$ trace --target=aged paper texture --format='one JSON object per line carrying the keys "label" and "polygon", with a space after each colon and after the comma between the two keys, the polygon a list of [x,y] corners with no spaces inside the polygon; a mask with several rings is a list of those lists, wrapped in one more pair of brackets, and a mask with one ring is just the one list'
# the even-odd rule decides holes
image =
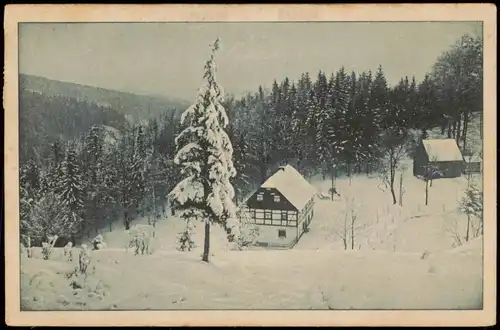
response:
{"label": "aged paper texture", "polygon": [[[163,326],[178,325],[401,326],[492,325],[496,323],[496,7],[488,4],[443,4],[353,5],[9,5],[5,6],[4,128],[6,324],[32,326]],[[406,106],[386,107],[396,111],[378,126],[380,136],[394,139],[381,139],[376,170],[360,161],[378,139],[356,143],[355,123],[321,131],[321,110],[338,109],[332,125],[368,117],[382,107],[370,103],[359,111],[358,96],[375,100],[374,88],[363,90],[363,82],[380,83],[384,71],[393,104],[400,102],[397,95],[424,95],[426,74],[433,70],[431,91],[439,104],[452,92],[444,119],[425,126],[399,121]],[[192,110],[185,117],[217,122],[224,117],[218,105],[219,84],[233,99],[221,103],[229,113],[231,148],[227,147],[226,134],[212,127],[201,144],[219,150],[220,167],[209,168],[211,182],[201,188],[219,192],[198,202],[194,178],[179,189],[180,173],[173,163],[175,152],[188,173],[202,173],[212,163],[185,163],[196,143],[174,146],[174,137],[182,135],[163,113],[173,107],[173,118],[194,103],[207,111]],[[406,167],[398,163],[401,145],[395,143],[395,121],[421,135],[422,151],[428,156],[421,176],[415,168],[418,156]],[[237,190],[235,200],[243,201],[252,225],[231,227],[229,214],[235,212],[231,193],[226,155],[231,155],[237,171],[248,174],[230,180]],[[208,209],[196,227],[195,251],[178,252],[173,245],[179,231],[183,248],[192,243],[189,230],[167,224]],[[98,124],[117,140],[108,153],[92,148],[93,127]],[[318,121],[300,120],[300,96],[303,89],[317,107],[303,106]],[[226,239],[217,222],[239,230],[233,245],[215,246]],[[482,57],[439,56],[453,47],[482,52]],[[482,196],[479,217],[470,174],[475,165]],[[352,83],[351,103],[341,103],[342,79]],[[474,61],[481,78],[473,70],[454,81],[455,66],[469,68]],[[157,138],[156,148],[140,150],[142,134]],[[334,94],[331,108],[321,101],[322,86]],[[465,147],[475,122],[481,138]],[[353,141],[352,154],[339,147],[333,156],[330,144],[349,145]],[[258,108],[276,111],[257,122]],[[191,198],[204,207],[180,208]],[[440,161],[438,157],[451,156],[455,147],[460,158]],[[204,78],[209,87],[194,99]],[[447,136],[449,144],[441,149],[437,141]],[[471,33],[476,37],[462,40],[460,35]],[[211,241],[205,239],[212,220]],[[246,229],[252,244],[242,238]],[[441,179],[428,176],[431,168]],[[351,105],[357,115],[349,119]],[[98,167],[97,152],[104,158]]]}

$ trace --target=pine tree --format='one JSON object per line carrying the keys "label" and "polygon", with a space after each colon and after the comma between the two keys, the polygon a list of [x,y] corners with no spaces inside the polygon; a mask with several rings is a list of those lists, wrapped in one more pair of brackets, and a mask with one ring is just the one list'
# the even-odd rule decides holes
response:
{"label": "pine tree", "polygon": [[[481,192],[476,185],[471,183],[466,190],[465,195],[460,201],[459,206],[460,210],[467,215],[467,223],[465,241],[469,241],[471,237],[476,237],[483,233],[483,198]],[[472,228],[472,217],[475,217],[479,219],[479,226],[476,228]],[[471,229],[474,229],[472,233],[471,234]]]}
{"label": "pine tree", "polygon": [[126,231],[130,228],[130,224],[134,214],[135,200],[135,188],[136,182],[140,177],[136,170],[140,168],[135,151],[134,135],[134,131],[131,126],[127,131],[125,131],[118,146],[117,151],[114,155],[114,162],[116,165],[116,181],[119,199],[123,213],[123,218]]}
{"label": "pine tree", "polygon": [[33,221],[32,214],[34,208],[39,199],[43,195],[40,190],[41,183],[40,182],[40,171],[38,166],[32,158],[26,162],[21,164],[20,169],[20,221],[21,226],[20,228],[21,234],[31,238],[34,234],[38,234],[36,230],[32,230],[31,222]]}
{"label": "pine tree", "polygon": [[99,199],[103,198],[102,193],[102,177],[103,167],[102,169],[103,146],[102,133],[100,127],[93,125],[85,137],[83,150],[86,166],[85,165],[86,171],[84,174],[84,190],[86,194],[85,209],[86,224],[89,231],[92,227],[97,231],[100,224],[99,220],[101,217],[101,207],[102,203]]}
{"label": "pine tree", "polygon": [[211,55],[205,66],[204,78],[207,83],[200,89],[196,102],[183,113],[181,121],[185,126],[184,130],[176,137],[176,144],[179,148],[174,162],[181,166],[184,179],[180,181],[170,194],[175,209],[179,210],[179,215],[187,221],[203,220],[205,224],[205,233],[203,261],[209,262],[210,232],[210,224],[215,223],[222,225],[228,234],[228,239],[232,240],[237,234],[236,208],[233,202],[234,190],[229,180],[236,175],[232,160],[232,147],[228,136],[224,130],[228,125],[228,118],[221,104],[222,90],[215,80],[215,53],[219,48],[219,39],[217,39],[213,46]]}
{"label": "pine tree", "polygon": [[62,220],[65,224],[66,227],[71,234],[81,233],[82,218],[81,217],[84,204],[84,194],[82,184],[82,175],[78,161],[74,143],[69,143],[67,149],[65,158],[61,165],[62,169],[62,176],[58,181],[58,193],[60,201],[63,206],[62,215]]}
{"label": "pine tree", "polygon": [[234,166],[236,171],[235,184],[235,200],[238,201],[242,199],[247,191],[249,183],[249,179],[247,173],[245,172],[248,166],[248,156],[249,148],[244,135],[240,133],[240,135],[236,140],[234,147],[233,160],[234,158]]}

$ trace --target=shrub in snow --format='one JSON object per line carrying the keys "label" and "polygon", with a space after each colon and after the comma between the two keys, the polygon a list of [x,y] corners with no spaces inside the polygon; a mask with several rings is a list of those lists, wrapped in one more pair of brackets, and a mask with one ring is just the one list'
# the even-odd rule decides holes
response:
{"label": "shrub in snow", "polygon": [[53,236],[49,237],[49,241],[47,242],[42,242],[42,251],[43,259],[48,260],[50,257],[52,253],[53,249],[53,247],[58,237],[57,236]]}
{"label": "shrub in snow", "polygon": [[239,226],[238,235],[236,239],[236,245],[239,250],[243,250],[256,243],[257,239],[259,235],[259,229],[256,225],[252,223],[251,219],[245,210],[239,207],[237,214],[239,221]]}
{"label": "shrub in snow", "polygon": [[75,267],[73,270],[66,272],[66,275],[65,273],[67,279],[72,279],[70,278],[76,277],[79,271],[79,267]]}
{"label": "shrub in snow", "polygon": [[64,247],[64,255],[67,259],[67,260],[71,262],[73,259],[73,244],[72,242],[68,242]]}
{"label": "shrub in snow", "polygon": [[107,244],[104,242],[97,244],[97,249],[100,250],[107,248]]}
{"label": "shrub in snow", "polygon": [[196,245],[192,238],[193,236],[193,226],[190,220],[186,220],[186,226],[183,231],[180,232],[177,239],[179,244],[177,250],[182,251],[190,251],[196,247]]}
{"label": "shrub in snow", "polygon": [[42,251],[43,259],[47,260],[48,258],[49,260],[52,250],[47,242],[42,242]]}
{"label": "shrub in snow", "polygon": [[127,249],[133,247],[135,248],[135,254],[152,254],[151,245],[152,241],[155,234],[155,228],[150,225],[146,225],[136,224],[125,232],[129,235],[129,239]]}
{"label": "shrub in snow", "polygon": [[91,261],[91,253],[89,249],[86,244],[82,244],[80,249],[79,256],[79,269],[81,273],[87,275],[87,273],[88,267]]}
{"label": "shrub in snow", "polygon": [[103,248],[105,246],[102,244],[105,244],[104,239],[101,234],[100,234],[91,240],[91,242],[93,245],[93,250],[98,250]]}

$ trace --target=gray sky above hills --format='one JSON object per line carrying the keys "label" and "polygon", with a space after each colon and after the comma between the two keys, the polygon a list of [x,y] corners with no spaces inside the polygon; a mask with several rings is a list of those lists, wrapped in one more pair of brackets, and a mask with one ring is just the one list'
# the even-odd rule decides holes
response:
{"label": "gray sky above hills", "polygon": [[401,77],[414,75],[420,81],[430,69],[437,57],[465,33],[473,35],[480,32],[480,24],[472,22],[383,22],[379,23],[353,22],[333,22],[328,23],[82,23],[67,23],[22,24],[19,29],[20,63],[20,72],[63,81],[143,94],[158,94],[180,99],[193,100],[202,81],[203,67],[210,51],[209,45],[218,35],[221,39],[221,48],[217,56],[218,81],[227,92],[238,96],[246,92],[255,91],[259,85],[270,87],[273,79],[281,80],[285,77],[295,80],[306,70],[314,79],[319,69],[329,74],[343,65],[349,71],[353,70],[358,73],[369,69],[376,70],[379,64],[383,65],[389,84],[395,84]]}

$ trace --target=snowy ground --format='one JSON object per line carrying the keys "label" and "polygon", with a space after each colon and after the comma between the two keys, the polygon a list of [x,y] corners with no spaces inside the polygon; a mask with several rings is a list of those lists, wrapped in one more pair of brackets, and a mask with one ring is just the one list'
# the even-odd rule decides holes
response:
{"label": "snowy ground", "polygon": [[[204,228],[200,223],[196,229],[195,239],[199,246],[194,252],[179,252],[175,251],[177,234],[183,227],[183,222],[172,216],[158,222],[153,256],[136,256],[124,249],[128,238],[119,224],[115,224],[113,231],[103,233],[109,249],[93,252],[92,264],[96,271],[85,280],[79,277],[72,288],[65,274],[77,265],[64,261],[61,249],[56,249],[50,261],[42,260],[40,251],[35,251],[35,259],[23,258],[21,269],[22,303],[23,309],[72,309],[380,309],[481,309],[482,293],[482,236],[458,248],[453,248],[453,239],[445,232],[451,222],[464,230],[465,217],[457,211],[457,202],[466,186],[465,178],[435,180],[430,191],[429,206],[424,206],[424,183],[412,176],[410,167],[404,175],[405,194],[403,207],[393,206],[390,192],[378,189],[379,179],[360,175],[351,179],[337,179],[337,186],[342,198],[335,201],[318,199],[310,229],[292,250],[271,251],[267,250],[229,251],[223,231],[215,226],[212,230],[212,253],[210,265],[200,262]],[[354,250],[344,251],[343,243],[334,230],[342,226],[346,199],[354,197],[359,224],[365,226],[356,233]],[[331,183],[315,178],[312,183],[321,191],[327,191]],[[133,223],[147,223],[146,217]]]}
{"label": "snowy ground", "polygon": [[[346,178],[337,179],[336,184],[337,189],[341,196],[335,196],[334,201],[318,199],[315,209],[315,215],[309,232],[304,235],[296,246],[295,249],[343,249],[343,244],[339,234],[343,233],[345,213],[349,203],[354,203],[356,219],[355,226],[355,250],[362,250],[366,249],[411,252],[437,251],[453,247],[454,240],[450,232],[458,230],[464,235],[467,221],[467,217],[457,209],[458,201],[462,197],[467,186],[467,181],[465,177],[435,180],[429,190],[429,199],[427,207],[425,203],[425,182],[412,176],[411,162],[407,162],[407,168],[403,174],[403,206],[393,205],[389,189],[385,188],[378,177],[371,177],[364,175],[355,176],[351,181]],[[324,181],[319,177],[312,180],[319,191],[327,192],[331,185],[330,181]],[[396,194],[399,200],[399,177],[401,172],[398,171],[395,186]],[[473,179],[477,184],[481,184],[479,175],[475,175]]]}
{"label": "snowy ground", "polygon": [[216,254],[209,265],[200,262],[198,253],[159,252],[149,256],[136,256],[119,251],[105,250],[94,253],[95,274],[91,274],[85,281],[80,277],[77,281],[82,288],[72,288],[64,274],[77,265],[62,261],[56,255],[52,261],[22,258],[22,308],[38,310],[111,309],[476,309],[481,308],[482,295],[481,252],[482,243],[480,239],[452,251],[432,253],[422,259],[422,253],[400,253],[373,251],[319,251],[297,250],[228,252]]}

